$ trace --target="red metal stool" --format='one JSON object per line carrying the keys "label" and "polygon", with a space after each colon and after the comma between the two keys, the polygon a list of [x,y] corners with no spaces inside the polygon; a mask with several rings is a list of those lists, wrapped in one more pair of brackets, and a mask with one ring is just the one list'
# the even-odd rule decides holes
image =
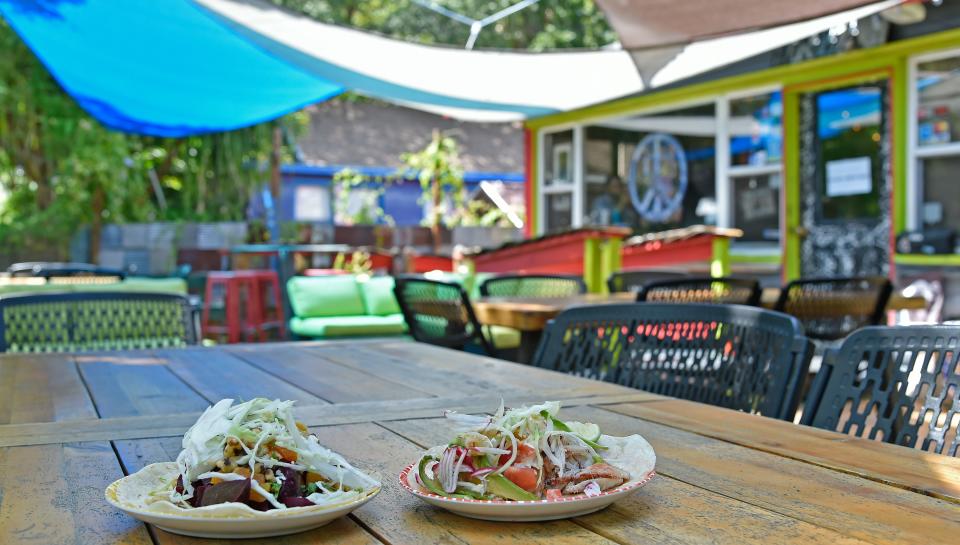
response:
{"label": "red metal stool", "polygon": [[[249,341],[255,331],[255,325],[263,319],[259,301],[255,295],[257,291],[255,277],[244,271],[235,272],[229,271],[210,271],[207,276],[202,317],[202,326],[203,334],[226,334],[229,343],[238,343],[245,332]],[[214,300],[214,292],[218,287],[223,289],[224,319],[220,324],[211,323],[210,315]]]}
{"label": "red metal stool", "polygon": [[[286,333],[282,299],[278,274],[272,270],[245,270],[235,272],[239,275],[251,278],[253,282],[250,300],[248,319],[250,326],[261,341],[266,341],[266,330],[276,328],[281,338],[285,338]],[[273,306],[269,304],[272,298]]]}

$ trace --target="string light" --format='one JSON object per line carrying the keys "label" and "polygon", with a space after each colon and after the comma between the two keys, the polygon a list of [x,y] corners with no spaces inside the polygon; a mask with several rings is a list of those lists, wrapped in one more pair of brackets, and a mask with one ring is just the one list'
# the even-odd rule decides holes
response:
{"label": "string light", "polygon": [[470,28],[470,34],[465,45],[465,49],[472,50],[483,28],[491,24],[528,7],[539,2],[539,0],[522,0],[489,16],[480,19],[476,19],[459,13],[444,6],[433,0],[411,0],[416,4],[431,10],[452,20],[461,23]]}

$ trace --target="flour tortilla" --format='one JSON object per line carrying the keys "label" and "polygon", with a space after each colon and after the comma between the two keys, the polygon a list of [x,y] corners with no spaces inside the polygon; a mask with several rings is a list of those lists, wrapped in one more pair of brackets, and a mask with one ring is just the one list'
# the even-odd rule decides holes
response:
{"label": "flour tortilla", "polygon": [[652,447],[642,436],[636,434],[623,437],[618,437],[602,435],[597,442],[607,449],[598,452],[608,464],[626,471],[631,475],[628,484],[641,481],[647,478],[654,469],[656,461],[656,456]]}
{"label": "flour tortilla", "polygon": [[213,519],[234,518],[257,519],[287,517],[293,517],[318,512],[335,510],[346,505],[363,501],[379,492],[380,483],[357,471],[377,485],[350,497],[344,497],[344,502],[306,507],[298,507],[265,511],[257,511],[242,503],[226,503],[196,508],[184,508],[169,502],[168,495],[180,472],[175,461],[148,465],[136,473],[114,482],[106,490],[105,494],[108,501],[117,506],[126,509],[151,513]]}

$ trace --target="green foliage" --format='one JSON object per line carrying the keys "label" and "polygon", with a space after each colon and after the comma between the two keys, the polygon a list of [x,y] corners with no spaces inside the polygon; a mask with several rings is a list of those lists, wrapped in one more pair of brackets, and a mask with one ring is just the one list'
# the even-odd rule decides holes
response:
{"label": "green foliage", "polygon": [[368,277],[372,274],[373,267],[370,253],[365,251],[355,251],[350,254],[349,262],[347,259],[347,254],[343,253],[338,253],[333,264],[333,269],[347,272],[356,275],[364,275]]}
{"label": "green foliage", "polygon": [[[9,248],[55,247],[64,252],[69,239],[80,226],[107,222],[200,220],[207,221],[243,219],[250,190],[265,183],[270,175],[263,169],[271,153],[273,122],[231,132],[176,139],[133,136],[108,130],[87,115],[59,86],[7,24],[0,19],[0,186],[7,199],[0,204],[0,243]],[[277,122],[287,131],[298,133],[307,127],[307,114],[295,114]]]}
{"label": "green foliage", "polygon": [[[616,40],[616,36],[592,0],[542,0],[487,27],[480,34],[475,47],[525,49],[540,51],[550,49],[584,47],[594,48],[604,46]],[[277,4],[324,22],[351,26],[406,40],[430,44],[465,45],[469,35],[469,28],[408,0],[271,0]],[[477,20],[515,4],[518,0],[439,0],[440,5]]]}
{"label": "green foliage", "polygon": [[[275,122],[230,132],[177,139],[132,136],[110,131],[89,117],[60,87],[6,23],[0,20],[0,243],[9,248],[59,247],[65,255],[67,243],[80,226],[114,222],[147,221],[206,221],[242,219],[250,191],[266,183],[269,176],[263,166],[269,162],[274,127],[279,125],[288,133],[298,134],[307,128],[307,114],[294,114]],[[475,47],[541,50],[574,47],[602,47],[616,38],[592,0],[544,0],[483,29]],[[470,29],[407,0],[272,0],[276,3],[325,22],[357,27],[393,37],[425,43],[463,46]],[[435,185],[458,206],[462,199],[462,173],[456,161],[455,141],[445,136],[421,152],[407,156],[407,167],[418,169],[425,192]],[[443,6],[477,19],[514,4],[514,0],[443,0]],[[374,223],[387,218],[378,207],[366,207],[351,222]],[[443,210],[438,207],[427,223],[442,222]],[[360,96],[349,94],[346,100],[367,100]],[[343,187],[356,188],[355,178]],[[290,160],[289,150],[283,149],[284,160]]]}
{"label": "green foliage", "polygon": [[[455,225],[469,227],[514,227],[507,215],[504,211],[485,200],[472,200],[461,210],[459,215],[455,219]],[[518,215],[522,215],[524,211],[520,211]]]}
{"label": "green foliage", "polygon": [[420,151],[402,154],[401,159],[405,170],[411,174],[415,173],[423,192],[423,200],[432,204],[430,212],[423,222],[426,226],[435,227],[441,225],[445,218],[452,218],[455,211],[463,207],[464,201],[464,193],[463,170],[460,164],[458,146],[454,138],[435,131],[430,143]]}
{"label": "green foliage", "polygon": [[380,204],[381,198],[389,185],[396,177],[379,177],[370,178],[353,169],[346,168],[337,172],[333,178],[336,198],[334,208],[334,222],[341,225],[373,225],[383,223],[394,225],[394,219],[384,211]]}

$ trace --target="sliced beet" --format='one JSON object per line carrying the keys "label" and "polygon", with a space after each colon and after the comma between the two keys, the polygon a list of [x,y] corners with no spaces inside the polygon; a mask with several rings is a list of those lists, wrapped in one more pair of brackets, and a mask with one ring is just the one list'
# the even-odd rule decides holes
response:
{"label": "sliced beet", "polygon": [[247,501],[246,504],[255,510],[260,511],[268,511],[274,508],[268,501],[255,502],[253,501]]}
{"label": "sliced beet", "polygon": [[282,501],[285,498],[301,496],[301,472],[295,470],[291,468],[283,467],[276,467],[274,471],[283,475],[283,478],[280,489],[277,495],[278,499]]}
{"label": "sliced beet", "polygon": [[184,491],[183,483],[182,479],[182,475],[178,476],[178,477],[176,485],[175,490],[177,494],[182,494]]}
{"label": "sliced beet", "polygon": [[233,502],[244,502],[248,499],[251,487],[249,479],[240,480],[226,481],[211,486],[205,490],[200,501],[200,506],[205,506]]}
{"label": "sliced beet", "polygon": [[288,507],[304,507],[313,506],[316,505],[307,498],[299,497],[287,497],[279,501]]}
{"label": "sliced beet", "polygon": [[200,507],[205,492],[211,485],[202,484],[198,481],[193,485],[194,487],[193,495],[189,500],[190,505],[194,507]]}

